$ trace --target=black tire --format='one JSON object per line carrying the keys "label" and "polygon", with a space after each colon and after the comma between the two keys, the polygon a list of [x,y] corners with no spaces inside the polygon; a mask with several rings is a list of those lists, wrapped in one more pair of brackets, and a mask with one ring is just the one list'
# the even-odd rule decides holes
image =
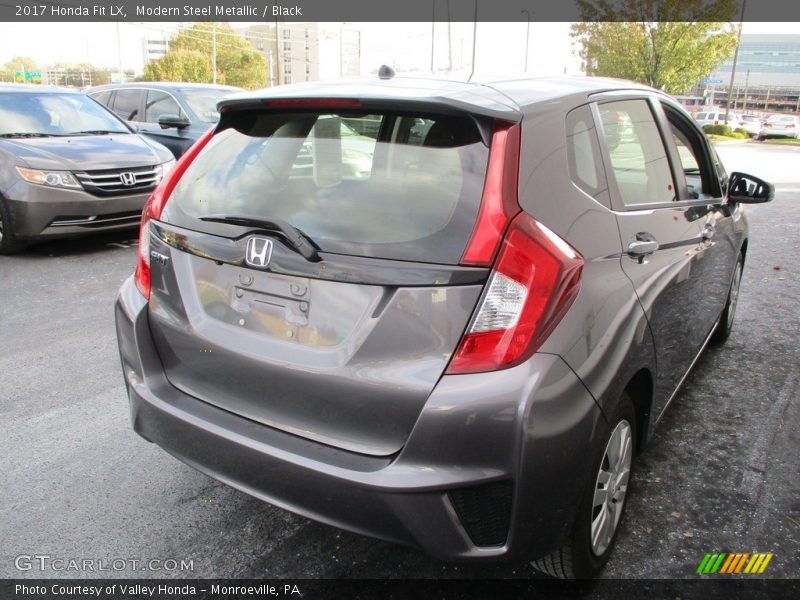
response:
{"label": "black tire", "polygon": [[743,268],[743,257],[739,255],[732,279],[725,307],[721,315],[715,331],[709,341],[710,344],[715,346],[722,345],[729,337],[733,328],[735,313],[738,302],[738,298]]}
{"label": "black tire", "polygon": [[13,224],[11,220],[10,215],[5,199],[0,196],[0,255],[14,254],[24,249],[25,244],[16,238],[13,229]]}
{"label": "black tire", "polygon": [[[623,516],[627,499],[629,495],[636,435],[636,424],[635,413],[632,401],[627,394],[623,394],[604,435],[600,436],[593,452],[593,468],[579,507],[568,543],[558,551],[531,563],[534,568],[553,577],[563,579],[592,579],[602,570],[611,555]],[[601,472],[608,473],[609,463],[607,453],[609,442],[613,436],[621,434],[619,428],[626,432],[622,434],[628,441],[628,476],[616,494],[612,494],[612,499],[603,503],[613,507],[613,527],[606,543],[593,543],[592,536],[593,525],[601,517],[600,513],[606,509],[595,506],[596,490],[603,490],[600,478]]]}

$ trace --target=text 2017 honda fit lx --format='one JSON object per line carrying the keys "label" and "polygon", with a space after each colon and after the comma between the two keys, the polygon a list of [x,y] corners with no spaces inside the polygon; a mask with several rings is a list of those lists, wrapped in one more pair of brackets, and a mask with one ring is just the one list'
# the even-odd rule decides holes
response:
{"label": "text 2017 honda fit lx", "polygon": [[591,577],[607,562],[625,505],[633,456],[645,443],[705,343],[724,341],[731,330],[749,238],[741,204],[771,200],[772,186],[752,176],[726,173],[699,128],[674,100],[649,88],[603,79],[513,80],[481,84],[397,79],[289,86],[229,97],[220,103],[220,124],[188,151],[151,197],[144,210],[136,274],[121,287],[115,309],[120,351],[135,431],[200,471],[267,502],[338,527],[418,547],[447,560],[530,558],[539,569],[560,577]]}

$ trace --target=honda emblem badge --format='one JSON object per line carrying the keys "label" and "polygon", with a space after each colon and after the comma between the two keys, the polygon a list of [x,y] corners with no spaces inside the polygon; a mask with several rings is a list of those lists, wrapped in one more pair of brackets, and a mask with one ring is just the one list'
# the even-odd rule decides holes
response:
{"label": "honda emblem badge", "polygon": [[272,241],[266,238],[252,237],[247,241],[245,261],[248,265],[259,268],[266,268],[270,261],[273,247]]}

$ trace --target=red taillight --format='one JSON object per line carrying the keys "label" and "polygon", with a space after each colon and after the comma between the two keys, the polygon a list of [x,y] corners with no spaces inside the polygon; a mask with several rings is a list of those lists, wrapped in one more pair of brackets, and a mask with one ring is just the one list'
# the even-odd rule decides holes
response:
{"label": "red taillight", "polygon": [[520,210],[517,197],[518,175],[520,148],[520,128],[519,124],[501,123],[495,129],[492,139],[480,209],[474,228],[461,260],[461,265],[490,266],[493,262],[504,233],[510,221]]}
{"label": "red taillight", "polygon": [[516,365],[530,357],[542,344],[568,310],[578,293],[583,263],[582,257],[564,241],[526,213],[520,213],[510,224],[485,293],[467,331],[462,338],[447,370],[447,374],[458,374],[491,371]]}
{"label": "red taillight", "polygon": [[787,124],[786,126],[786,130],[787,129],[795,128],[795,124]]}
{"label": "red taillight", "polygon": [[135,270],[134,279],[137,289],[148,299],[150,298],[151,282],[151,277],[149,245],[150,240],[149,225],[150,220],[159,218],[169,197],[188,166],[212,137],[215,130],[211,128],[181,156],[171,170],[162,180],[147,200],[143,209],[140,227],[136,269]]}
{"label": "red taillight", "polygon": [[714,125],[718,125],[719,123],[719,121],[718,120],[714,120]]}

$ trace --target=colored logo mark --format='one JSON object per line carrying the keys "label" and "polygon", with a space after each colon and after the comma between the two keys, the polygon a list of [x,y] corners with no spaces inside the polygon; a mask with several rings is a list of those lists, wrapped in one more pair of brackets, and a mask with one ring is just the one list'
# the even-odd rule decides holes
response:
{"label": "colored logo mark", "polygon": [[741,573],[748,574],[757,574],[764,573],[767,566],[773,557],[773,553],[706,553],[704,558],[695,572],[701,574],[737,574]]}

